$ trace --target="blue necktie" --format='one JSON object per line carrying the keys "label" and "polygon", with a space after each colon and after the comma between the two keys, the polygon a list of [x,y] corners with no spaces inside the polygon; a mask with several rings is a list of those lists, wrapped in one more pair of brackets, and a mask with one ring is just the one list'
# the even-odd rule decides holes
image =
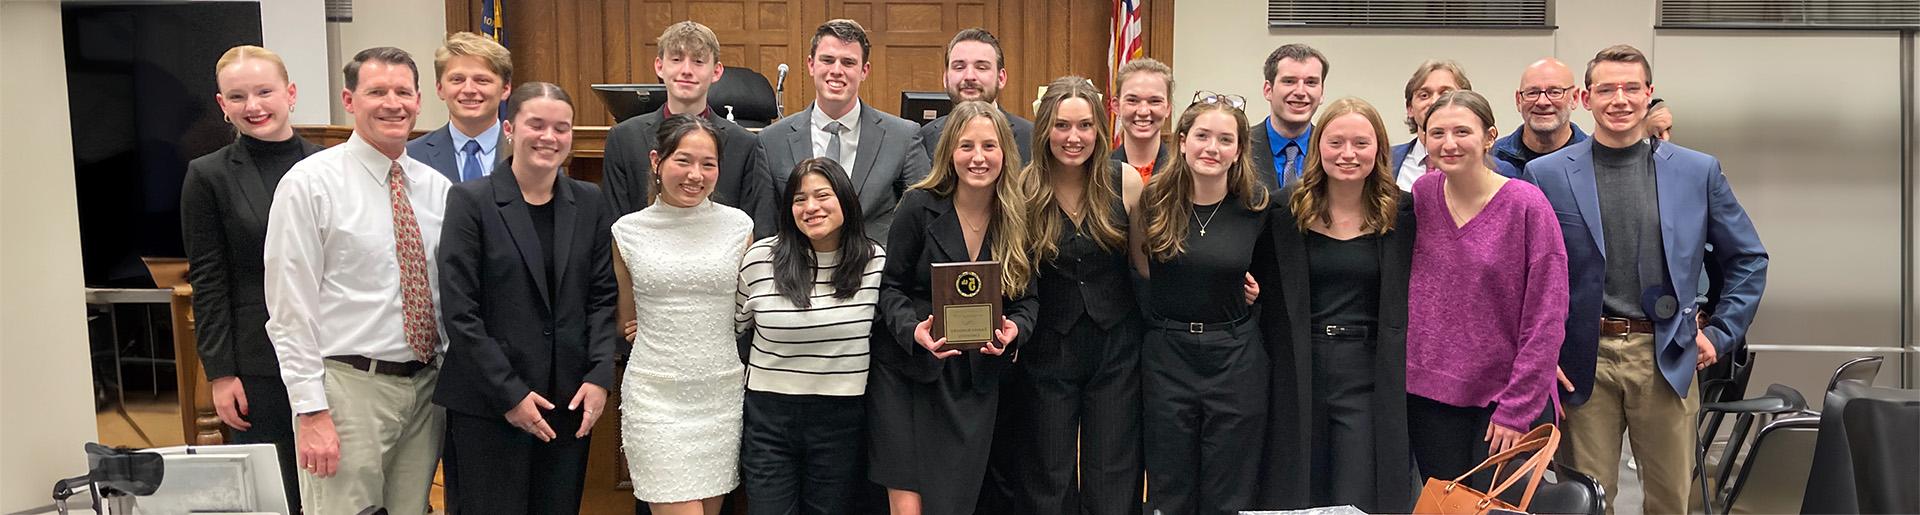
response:
{"label": "blue necktie", "polygon": [[481,150],[480,146],[476,140],[468,140],[461,150],[466,154],[460,173],[460,181],[464,182],[484,176],[479,156]]}

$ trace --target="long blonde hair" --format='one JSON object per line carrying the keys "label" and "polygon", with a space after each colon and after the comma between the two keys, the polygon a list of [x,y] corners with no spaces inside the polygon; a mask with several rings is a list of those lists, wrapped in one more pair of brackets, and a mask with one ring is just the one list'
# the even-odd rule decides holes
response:
{"label": "long blonde hair", "polygon": [[1330,218],[1326,173],[1323,168],[1320,148],[1325,129],[1332,120],[1351,114],[1359,114],[1366,118],[1373,128],[1375,159],[1369,175],[1363,184],[1362,199],[1369,208],[1365,214],[1362,229],[1367,234],[1382,235],[1394,227],[1401,191],[1396,184],[1392,171],[1391,151],[1385,146],[1388,136],[1382,117],[1370,104],[1358,98],[1346,97],[1335,101],[1325,107],[1315,125],[1319,130],[1313,132],[1301,178],[1290,194],[1290,209],[1302,234],[1314,226],[1330,224]]}
{"label": "long blonde hair", "polygon": [[1121,194],[1114,176],[1106,113],[1098,91],[1084,77],[1068,76],[1056,79],[1049,84],[1037,111],[1032,147],[1037,155],[1021,175],[1028,207],[1029,237],[1034,263],[1045,263],[1058,255],[1057,240],[1068,221],[1054,206],[1056,193],[1049,178],[1053,171],[1063,167],[1050,149],[1050,130],[1058,118],[1061,104],[1070,99],[1083,99],[1090,107],[1094,126],[1089,157],[1084,164],[1085,182],[1080,200],[1088,232],[1103,250],[1123,249],[1127,236],[1118,226],[1110,206]]}
{"label": "long blonde hair", "polygon": [[1162,262],[1168,261],[1184,253],[1186,237],[1192,212],[1193,174],[1184,151],[1184,141],[1199,115],[1212,112],[1222,112],[1231,115],[1235,122],[1237,152],[1227,173],[1228,194],[1238,195],[1246,209],[1262,212],[1269,204],[1269,191],[1253,177],[1247,135],[1249,130],[1245,112],[1224,102],[1191,104],[1183,113],[1176,127],[1174,143],[1177,155],[1165,170],[1153,174],[1143,195],[1145,211],[1145,251],[1151,257]]}
{"label": "long blonde hair", "polygon": [[988,244],[993,257],[1001,263],[1002,292],[1006,297],[1015,298],[1025,295],[1033,270],[1030,252],[1026,248],[1026,202],[1020,186],[1022,168],[1016,142],[1007,119],[995,106],[979,101],[961,102],[954,108],[942,133],[933,158],[933,166],[926,178],[910,187],[925,190],[939,197],[951,197],[958,186],[958,176],[952,156],[967,125],[976,118],[988,118],[995,125],[1002,158],[1001,176],[996,180],[990,216],[990,226],[995,228],[992,240]]}

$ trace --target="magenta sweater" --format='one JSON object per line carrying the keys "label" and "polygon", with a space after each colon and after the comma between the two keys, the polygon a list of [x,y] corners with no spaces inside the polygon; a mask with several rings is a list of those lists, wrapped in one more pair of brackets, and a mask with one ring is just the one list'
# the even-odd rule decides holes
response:
{"label": "magenta sweater", "polygon": [[1476,408],[1498,403],[1492,422],[1524,432],[1544,409],[1556,383],[1554,374],[1568,310],[1567,258],[1555,209],[1536,186],[1519,180],[1508,180],[1479,214],[1462,227],[1455,227],[1443,194],[1444,174],[1430,173],[1417,180],[1413,188],[1418,223],[1411,270],[1407,338],[1407,392],[1450,405]]}

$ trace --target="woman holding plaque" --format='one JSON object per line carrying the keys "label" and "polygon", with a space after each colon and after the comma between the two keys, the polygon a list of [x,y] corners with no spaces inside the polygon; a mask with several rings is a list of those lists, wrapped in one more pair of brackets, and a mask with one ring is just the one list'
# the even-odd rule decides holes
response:
{"label": "woman holding plaque", "polygon": [[1405,349],[1408,285],[1414,231],[1411,197],[1395,185],[1385,123],[1372,106],[1357,98],[1344,98],[1323,107],[1309,146],[1303,174],[1282,195],[1271,214],[1277,280],[1268,287],[1282,300],[1262,312],[1261,329],[1281,355],[1273,355],[1267,439],[1259,506],[1278,508],[1351,505],[1368,512],[1404,512],[1412,508],[1413,494],[1406,420]]}
{"label": "woman holding plaque", "polygon": [[622,440],[636,498],[648,503],[653,514],[716,514],[723,496],[738,486],[745,375],[732,326],[739,264],[751,240],[752,220],[742,211],[710,200],[723,150],[717,129],[703,118],[683,114],[665,119],[658,129],[658,143],[649,155],[654,173],[650,207],[624,216],[612,225],[622,321],[640,320],[620,391]]}
{"label": "woman holding plaque", "polygon": [[263,253],[268,211],[279,180],[295,163],[322,148],[297,136],[289,119],[298,93],[278,55],[264,48],[248,45],[231,48],[216,61],[216,103],[239,134],[233,143],[190,162],[181,193],[182,237],[190,268],[187,276],[194,289],[193,303],[198,325],[197,348],[209,382],[217,415],[233,431],[233,443],[272,443],[279,453],[288,503],[293,512],[300,512],[292,412],[276,355],[265,329],[268,313],[264,303]]}
{"label": "woman holding plaque", "polygon": [[609,229],[615,215],[596,186],[566,176],[562,171],[573,141],[572,100],[558,85],[532,81],[513,88],[501,127],[512,147],[501,172],[456,185],[450,190],[439,251],[440,317],[450,342],[433,402],[446,408],[445,473],[450,513],[496,512],[569,514],[578,513],[593,426],[599,418],[616,374],[615,359],[620,336],[615,321],[617,292]]}
{"label": "woman holding plaque", "polygon": [[[1227,514],[1252,508],[1267,406],[1268,360],[1247,299],[1247,275],[1257,263],[1272,261],[1268,226],[1268,190],[1251,174],[1243,97],[1200,92],[1176,125],[1177,158],[1163,171],[1153,175],[1143,196],[1139,219],[1131,223],[1134,267],[1149,281],[1149,320],[1141,354],[1149,512]],[[1265,256],[1257,255],[1256,246],[1269,249]]]}
{"label": "woman holding plaque", "polygon": [[776,235],[753,243],[742,260],[737,289],[736,331],[750,334],[741,463],[749,513],[826,515],[852,512],[846,501],[863,482],[858,477],[863,454],[870,342],[879,294],[885,250],[866,236],[856,190],[847,174],[833,159],[815,158],[799,162],[784,187],[789,209],[781,210]]}
{"label": "woman holding plaque", "polygon": [[[969,514],[974,511],[992,442],[1000,380],[1014,349],[1033,331],[1036,306],[1031,265],[1024,240],[1026,211],[1016,176],[1020,164],[1009,123],[997,108],[982,102],[963,102],[955,108],[938,144],[931,173],[904,194],[890,232],[881,292],[881,327],[876,328],[873,345],[874,367],[869,377],[868,394],[871,410],[871,479],[887,488],[893,514]],[[978,320],[991,335],[979,350],[948,350],[946,338],[933,334],[935,299],[991,291],[977,274],[961,273],[958,280],[933,282],[933,264],[996,261],[1001,295],[1002,320]],[[974,320],[940,320],[945,328],[961,332],[957,324]]]}
{"label": "woman holding plaque", "polygon": [[1141,330],[1127,254],[1128,213],[1136,206],[1144,181],[1129,168],[1109,158],[1108,129],[1099,91],[1084,78],[1068,75],[1049,84],[1036,112],[1035,159],[1021,175],[1028,200],[1028,237],[1037,269],[1040,326],[1023,349],[1015,372],[1031,377],[1031,398],[1023,415],[1034,427],[1033,454],[1020,460],[1027,508],[1031,513],[1120,514],[1137,512],[1140,506],[1141,462],[1139,357]]}

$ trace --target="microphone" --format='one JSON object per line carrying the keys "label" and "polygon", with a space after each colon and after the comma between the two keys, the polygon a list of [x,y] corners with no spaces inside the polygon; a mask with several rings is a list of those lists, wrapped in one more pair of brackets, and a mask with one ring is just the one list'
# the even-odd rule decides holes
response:
{"label": "microphone", "polygon": [[784,88],[784,80],[789,71],[789,66],[785,63],[780,63],[777,68],[778,73],[775,86],[776,94],[776,116],[784,116],[784,105],[782,95]]}

